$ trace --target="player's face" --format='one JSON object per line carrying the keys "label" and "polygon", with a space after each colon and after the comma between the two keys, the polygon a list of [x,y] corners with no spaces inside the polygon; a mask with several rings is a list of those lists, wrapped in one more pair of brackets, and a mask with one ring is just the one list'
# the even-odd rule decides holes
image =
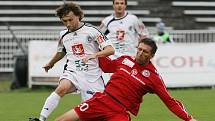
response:
{"label": "player's face", "polygon": [[148,63],[153,56],[151,52],[152,48],[150,46],[143,43],[140,43],[137,48],[136,60],[139,64],[143,65]]}
{"label": "player's face", "polygon": [[74,14],[72,11],[62,17],[61,20],[66,27],[70,30],[72,31],[78,29],[80,23],[79,18],[79,16],[74,15]]}
{"label": "player's face", "polygon": [[126,5],[125,0],[115,0],[113,6],[115,13],[116,14],[120,14],[124,15],[125,9],[126,9]]}

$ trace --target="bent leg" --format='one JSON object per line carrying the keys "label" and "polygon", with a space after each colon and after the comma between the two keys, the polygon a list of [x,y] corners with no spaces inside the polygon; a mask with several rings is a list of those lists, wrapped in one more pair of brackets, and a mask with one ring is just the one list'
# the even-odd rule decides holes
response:
{"label": "bent leg", "polygon": [[76,87],[75,87],[73,83],[72,85],[72,82],[70,80],[66,79],[62,79],[59,84],[57,88],[56,87],[55,92],[61,97],[63,97],[66,93],[71,92],[69,93],[76,91]]}
{"label": "bent leg", "polygon": [[46,119],[53,111],[58,105],[61,98],[62,97],[68,92],[72,90],[73,91],[77,90],[76,89],[74,85],[68,80],[66,79],[62,79],[64,80],[61,80],[58,86],[55,90],[55,91],[51,93],[49,97],[47,98],[43,107],[40,114],[40,119],[41,121],[45,121]]}
{"label": "bent leg", "polygon": [[78,115],[75,111],[74,109],[71,110],[65,113],[56,119],[54,120],[57,121],[78,121],[79,120],[79,116]]}

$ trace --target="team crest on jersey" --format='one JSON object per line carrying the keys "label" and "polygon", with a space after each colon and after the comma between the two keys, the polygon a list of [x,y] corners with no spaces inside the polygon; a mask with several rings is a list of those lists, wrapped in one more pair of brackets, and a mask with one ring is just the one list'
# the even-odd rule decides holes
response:
{"label": "team crest on jersey", "polygon": [[131,72],[132,75],[137,75],[137,73],[138,73],[136,69],[133,69]]}
{"label": "team crest on jersey", "polygon": [[125,58],[122,63],[123,64],[129,66],[131,69],[134,65],[134,62],[133,62],[130,60],[126,58]]}
{"label": "team crest on jersey", "polygon": [[78,45],[73,45],[72,48],[73,54],[76,55],[81,56],[79,55],[84,55],[84,49],[82,44],[76,44]]}
{"label": "team crest on jersey", "polygon": [[143,69],[142,74],[144,77],[149,77],[150,75],[150,74],[149,70],[144,70]]}
{"label": "team crest on jersey", "polygon": [[122,29],[118,29],[116,32],[116,36],[117,40],[122,41],[124,40],[125,35],[125,31]]}

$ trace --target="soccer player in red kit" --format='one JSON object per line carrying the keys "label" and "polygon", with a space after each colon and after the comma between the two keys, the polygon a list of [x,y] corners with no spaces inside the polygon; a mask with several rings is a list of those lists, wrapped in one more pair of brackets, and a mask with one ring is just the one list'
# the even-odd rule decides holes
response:
{"label": "soccer player in red kit", "polygon": [[154,41],[150,38],[146,38],[140,41],[137,47],[137,51],[135,59],[129,56],[122,56],[114,60],[111,60],[107,58],[100,58],[100,66],[104,72],[109,72],[114,73],[108,83],[103,93],[101,92],[95,93],[92,98],[82,103],[78,106],[62,115],[55,120],[58,121],[75,121],[80,119],[82,121],[132,121],[128,112],[130,112],[136,116],[139,110],[140,104],[142,101],[142,97],[147,93],[154,93],[159,96],[162,101],[163,101],[170,111],[185,121],[196,121],[192,116],[187,113],[183,105],[178,101],[171,97],[166,88],[164,84],[162,79],[154,66],[150,61],[156,53],[157,47]]}

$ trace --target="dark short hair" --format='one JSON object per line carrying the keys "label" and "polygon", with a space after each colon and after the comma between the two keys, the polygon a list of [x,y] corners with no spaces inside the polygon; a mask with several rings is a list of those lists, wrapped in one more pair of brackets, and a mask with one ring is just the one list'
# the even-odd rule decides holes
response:
{"label": "dark short hair", "polygon": [[[123,0],[125,1],[125,5],[127,5],[127,0]],[[112,0],[112,1],[114,5],[115,0]]]}
{"label": "dark short hair", "polygon": [[60,19],[64,17],[63,16],[67,15],[68,13],[72,11],[74,14],[74,15],[79,16],[79,20],[81,21],[81,19],[82,19],[84,15],[83,11],[80,6],[72,2],[67,2],[57,8],[56,11],[57,15]]}
{"label": "dark short hair", "polygon": [[152,48],[151,52],[154,56],[157,50],[157,46],[155,41],[151,38],[143,38],[145,39],[141,39],[138,44],[139,45],[141,43],[143,43],[150,46]]}

